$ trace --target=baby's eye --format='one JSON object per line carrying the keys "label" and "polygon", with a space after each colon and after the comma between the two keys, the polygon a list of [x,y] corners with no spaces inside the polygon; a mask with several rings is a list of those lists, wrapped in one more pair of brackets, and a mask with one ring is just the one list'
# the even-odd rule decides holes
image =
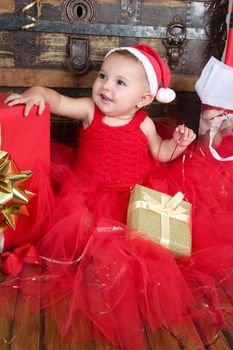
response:
{"label": "baby's eye", "polygon": [[104,73],[100,72],[99,74],[99,78],[104,80],[106,77],[106,75]]}
{"label": "baby's eye", "polygon": [[119,85],[126,86],[125,82],[123,80],[119,79],[118,81],[117,79],[117,84]]}

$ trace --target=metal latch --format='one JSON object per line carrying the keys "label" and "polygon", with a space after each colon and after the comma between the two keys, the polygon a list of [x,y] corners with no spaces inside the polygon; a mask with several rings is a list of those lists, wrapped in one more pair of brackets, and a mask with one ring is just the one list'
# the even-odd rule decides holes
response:
{"label": "metal latch", "polygon": [[67,61],[68,68],[69,68],[71,72],[77,75],[82,75],[88,72],[90,68],[89,49],[88,44],[88,40],[83,38],[81,38],[74,36],[70,36],[69,41],[69,57]]}
{"label": "metal latch", "polygon": [[166,34],[166,39],[163,39],[163,42],[167,50],[168,63],[171,69],[175,69],[181,57],[182,57],[184,48],[187,43],[186,36],[186,28],[180,16],[175,16],[172,21],[168,24]]}

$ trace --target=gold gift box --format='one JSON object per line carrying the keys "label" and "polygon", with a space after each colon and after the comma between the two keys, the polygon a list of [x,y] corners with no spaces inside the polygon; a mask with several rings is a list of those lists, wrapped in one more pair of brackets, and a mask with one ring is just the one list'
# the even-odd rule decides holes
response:
{"label": "gold gift box", "polygon": [[191,212],[192,208],[191,203],[183,200],[184,195],[180,192],[173,196],[150,189],[140,185],[135,185],[132,191],[129,203],[127,219],[127,225],[132,228],[142,233],[144,233],[153,241],[160,244],[172,252],[176,256],[189,256],[191,253],[192,240],[191,235]]}

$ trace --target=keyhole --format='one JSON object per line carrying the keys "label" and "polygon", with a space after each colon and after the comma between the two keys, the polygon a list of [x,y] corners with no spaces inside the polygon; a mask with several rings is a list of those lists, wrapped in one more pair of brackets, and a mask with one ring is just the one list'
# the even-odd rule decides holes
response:
{"label": "keyhole", "polygon": [[81,19],[86,17],[87,13],[87,11],[86,7],[80,4],[78,4],[76,8],[76,13],[77,17]]}
{"label": "keyhole", "polygon": [[66,12],[68,19],[74,23],[87,23],[91,21],[94,15],[94,8],[92,4],[93,0],[92,1],[88,0],[66,0],[69,1],[66,8]]}

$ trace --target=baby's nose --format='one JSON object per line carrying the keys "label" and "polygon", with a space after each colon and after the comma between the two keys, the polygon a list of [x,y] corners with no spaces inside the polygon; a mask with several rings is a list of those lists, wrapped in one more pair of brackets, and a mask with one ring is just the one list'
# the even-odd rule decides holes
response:
{"label": "baby's nose", "polygon": [[111,80],[109,79],[107,79],[104,84],[104,88],[107,90],[111,90],[112,89],[112,85],[113,85]]}

